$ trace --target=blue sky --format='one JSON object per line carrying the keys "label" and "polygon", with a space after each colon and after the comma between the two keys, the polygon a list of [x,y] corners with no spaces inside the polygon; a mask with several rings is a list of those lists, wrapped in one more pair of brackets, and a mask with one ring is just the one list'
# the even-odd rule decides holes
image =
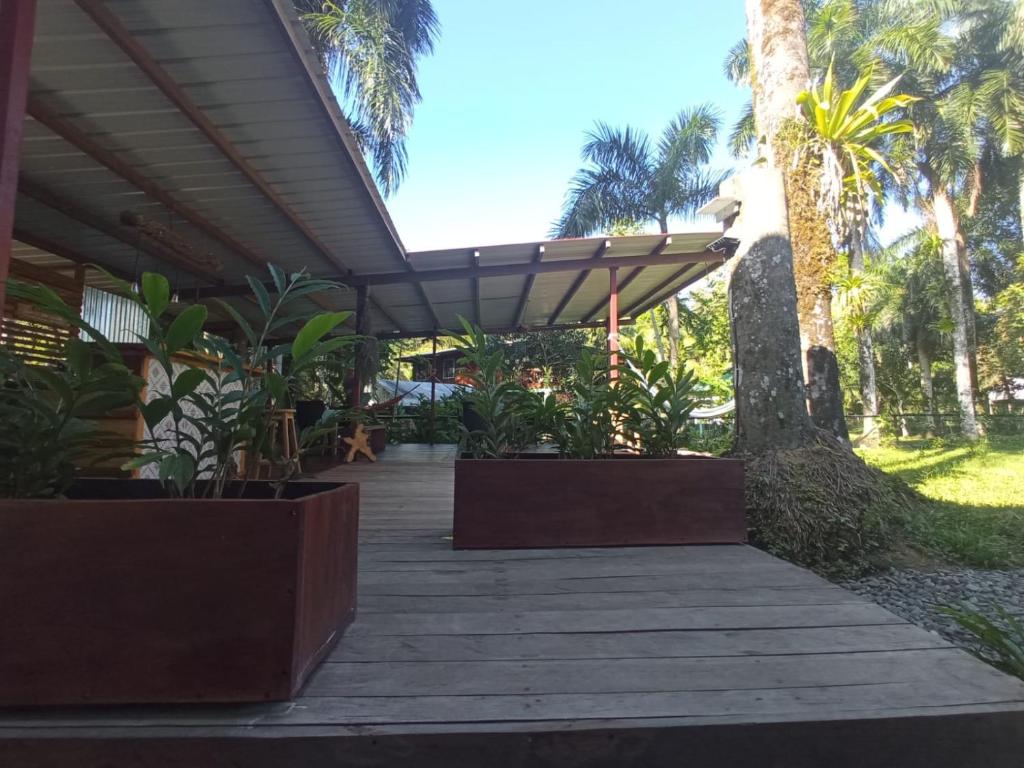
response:
{"label": "blue sky", "polygon": [[[586,131],[598,118],[614,125],[632,124],[656,136],[677,111],[685,106],[712,101],[723,113],[723,140],[746,100],[746,93],[730,84],[721,71],[728,48],[746,32],[741,0],[526,0],[510,5],[477,0],[433,0],[443,28],[435,55],[422,61],[419,72],[423,97],[408,142],[410,160],[407,179],[387,203],[402,239],[410,250],[479,245],[544,239],[559,210],[571,176],[580,165],[579,152]],[[714,161],[723,169],[733,162],[722,148]]]}

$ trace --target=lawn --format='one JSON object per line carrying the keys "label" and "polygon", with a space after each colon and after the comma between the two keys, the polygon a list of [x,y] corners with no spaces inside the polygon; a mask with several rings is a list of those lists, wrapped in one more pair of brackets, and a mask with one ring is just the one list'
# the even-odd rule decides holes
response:
{"label": "lawn", "polygon": [[880,447],[857,451],[868,463],[901,478],[934,502],[906,522],[913,543],[927,552],[942,559],[980,568],[1024,567],[1024,436],[993,436],[976,445],[937,440],[904,440]]}

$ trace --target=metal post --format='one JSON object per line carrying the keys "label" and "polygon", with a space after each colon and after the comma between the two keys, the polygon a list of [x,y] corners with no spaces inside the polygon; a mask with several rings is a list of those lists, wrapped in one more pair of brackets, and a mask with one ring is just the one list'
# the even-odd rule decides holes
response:
{"label": "metal post", "polygon": [[[354,348],[353,375],[351,398],[352,407],[356,409],[361,408],[363,377],[363,367],[365,352],[365,341],[358,341]],[[367,310],[368,296],[368,287],[361,285],[356,287],[356,333],[364,337],[368,332],[368,314]]]}
{"label": "metal post", "polygon": [[437,374],[436,370],[437,364],[437,337],[435,333],[432,337],[431,376],[431,401],[430,424],[430,445],[435,445],[436,429],[436,390]]}
{"label": "metal post", "polygon": [[0,5],[0,319],[3,315],[5,286],[10,264],[15,203],[18,183],[18,169],[30,70],[30,58],[33,40],[36,11],[36,0],[4,0]]}
{"label": "metal post", "polygon": [[609,376],[612,381],[618,378],[617,368],[619,361],[619,343],[618,332],[619,328],[618,307],[618,285],[617,274],[618,268],[609,268],[609,279],[610,283],[609,292],[608,341],[610,372]]}

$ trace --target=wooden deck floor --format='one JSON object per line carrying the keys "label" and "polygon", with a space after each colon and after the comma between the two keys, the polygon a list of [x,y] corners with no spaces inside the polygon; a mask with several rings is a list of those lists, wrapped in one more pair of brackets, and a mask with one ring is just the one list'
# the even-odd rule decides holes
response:
{"label": "wooden deck floor", "polygon": [[387,450],[380,462],[332,469],[320,477],[359,481],[362,495],[359,617],[294,703],[237,707],[132,708],[0,713],[0,766],[467,766],[847,766],[1024,766],[1024,685],[982,664],[933,635],[797,567],[745,546],[458,552],[451,551],[452,449],[405,446]]}

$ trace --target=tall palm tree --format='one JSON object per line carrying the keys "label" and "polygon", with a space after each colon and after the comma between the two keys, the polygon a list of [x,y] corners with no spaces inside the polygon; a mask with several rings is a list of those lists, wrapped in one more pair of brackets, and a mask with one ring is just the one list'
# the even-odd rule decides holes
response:
{"label": "tall palm tree", "polygon": [[[656,146],[644,132],[630,127],[619,129],[600,122],[588,134],[581,155],[586,164],[573,176],[560,219],[552,227],[554,237],[584,237],[626,225],[637,226],[656,221],[662,233],[668,233],[669,217],[693,214],[716,195],[721,176],[707,170],[720,125],[720,116],[716,108],[706,104],[682,110],[665,128]],[[678,299],[674,296],[664,302],[668,313],[669,356],[673,367],[678,363],[679,341]]]}
{"label": "tall palm tree", "polygon": [[293,0],[305,24],[324,67],[341,91],[347,117],[364,152],[372,157],[378,183],[385,195],[391,194],[403,179],[407,165],[405,141],[416,105],[422,100],[415,71],[420,58],[433,52],[439,29],[439,23],[430,0]]}

